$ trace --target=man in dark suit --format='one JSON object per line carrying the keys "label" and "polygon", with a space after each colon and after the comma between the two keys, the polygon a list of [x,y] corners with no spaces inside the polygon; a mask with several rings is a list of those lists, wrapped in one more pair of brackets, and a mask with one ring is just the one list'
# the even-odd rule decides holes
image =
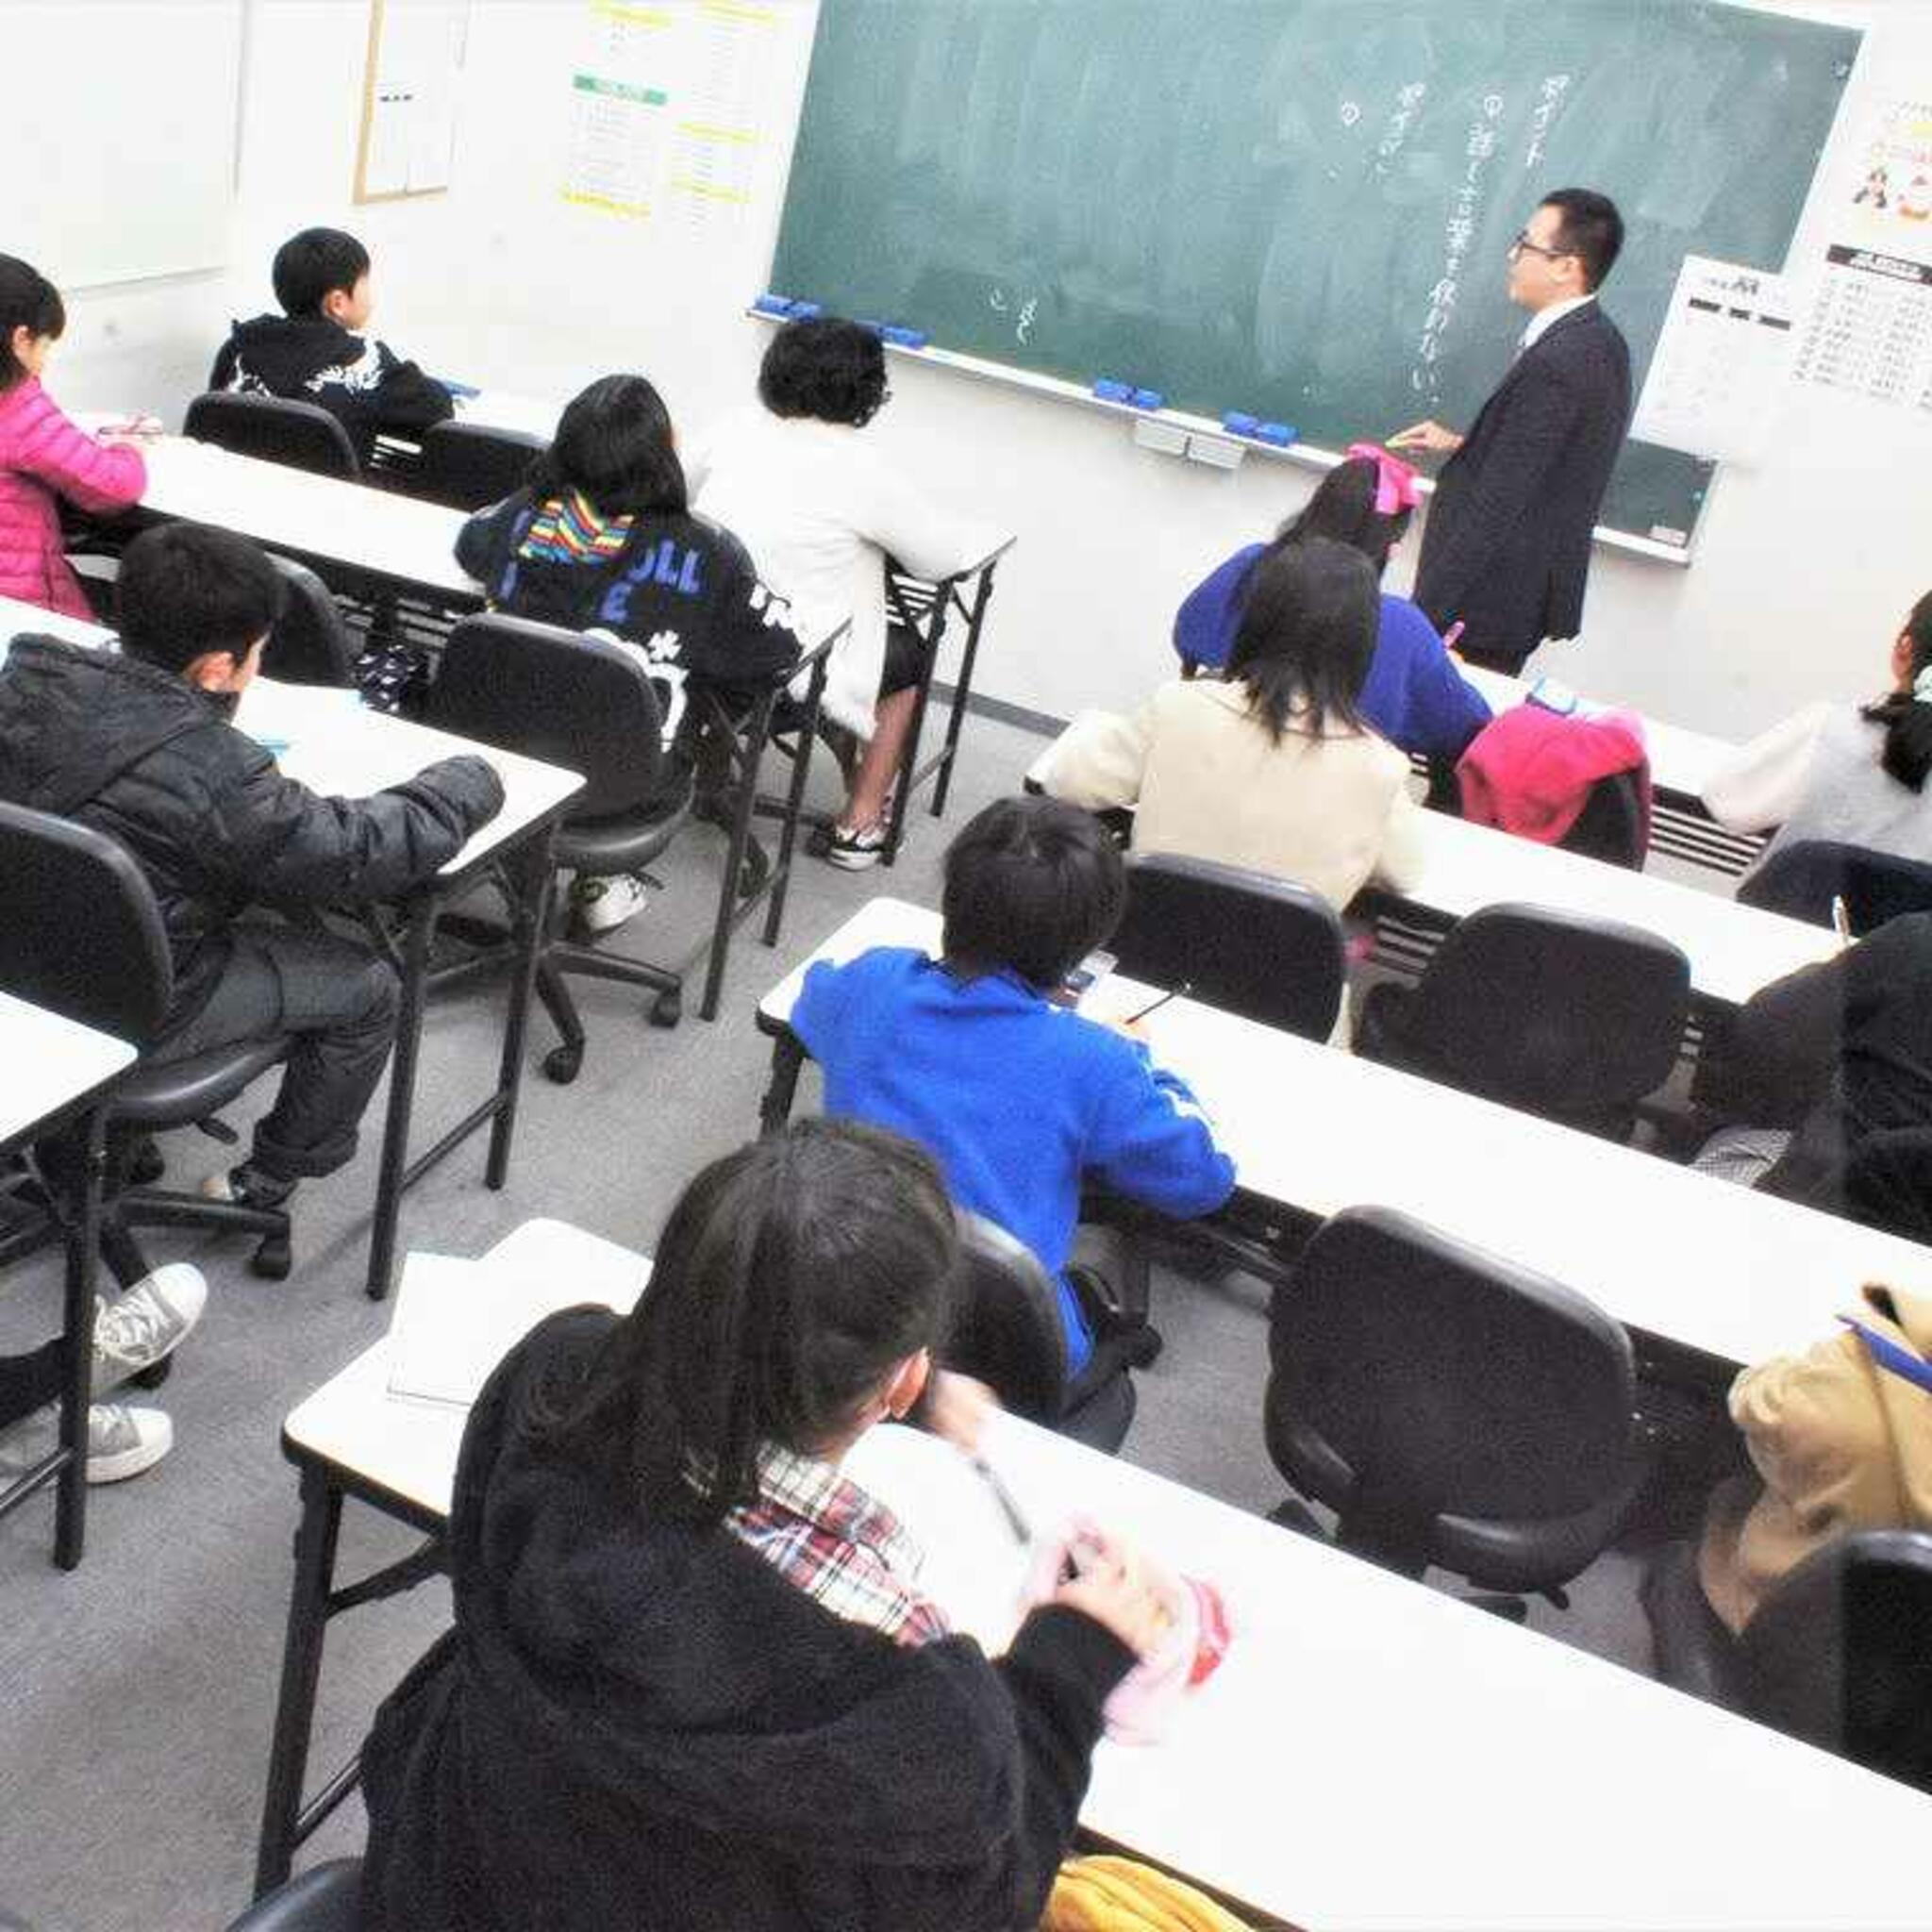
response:
{"label": "man in dark suit", "polygon": [[1545,637],[1573,638],[1580,625],[1593,525],[1631,413],[1629,362],[1626,341],[1594,299],[1623,243],[1623,223],[1613,203],[1593,191],[1566,188],[1546,197],[1509,248],[1508,292],[1532,316],[1513,362],[1465,436],[1425,420],[1390,438],[1391,449],[1446,453],[1424,531],[1413,598],[1441,630],[1462,625],[1457,647],[1469,660],[1514,675]]}

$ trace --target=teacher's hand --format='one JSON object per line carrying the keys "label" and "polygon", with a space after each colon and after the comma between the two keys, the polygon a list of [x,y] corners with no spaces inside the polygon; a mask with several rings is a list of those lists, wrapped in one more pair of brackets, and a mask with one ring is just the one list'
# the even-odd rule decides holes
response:
{"label": "teacher's hand", "polygon": [[1387,439],[1387,447],[1395,450],[1419,451],[1439,454],[1452,454],[1461,447],[1465,438],[1432,420],[1424,420],[1402,430]]}

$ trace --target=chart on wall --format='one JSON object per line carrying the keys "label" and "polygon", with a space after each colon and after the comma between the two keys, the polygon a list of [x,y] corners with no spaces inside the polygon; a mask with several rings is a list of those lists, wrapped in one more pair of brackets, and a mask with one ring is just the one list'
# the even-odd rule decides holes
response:
{"label": "chart on wall", "polygon": [[[1170,407],[1217,419],[1234,410],[1292,425],[1303,442],[1334,451],[1428,415],[1464,426],[1506,366],[1524,322],[1505,293],[1507,247],[1541,194],[1560,186],[1593,186],[1619,201],[1629,238],[1604,301],[1629,339],[1640,388],[1687,254],[1780,271],[1859,49],[1859,31],[1705,0],[823,0],[771,290],[927,335],[935,345],[1085,386],[1106,377],[1158,391]],[[1615,528],[1688,548],[1713,469],[1703,458],[1633,441],[1622,456],[1604,517]]]}
{"label": "chart on wall", "polygon": [[774,63],[774,46],[787,24],[778,5],[741,0],[680,0],[665,5],[629,4],[629,0],[593,0],[575,11],[570,127],[560,193],[575,206],[635,222],[674,217],[697,227],[730,225],[752,205],[769,141],[766,78]]}

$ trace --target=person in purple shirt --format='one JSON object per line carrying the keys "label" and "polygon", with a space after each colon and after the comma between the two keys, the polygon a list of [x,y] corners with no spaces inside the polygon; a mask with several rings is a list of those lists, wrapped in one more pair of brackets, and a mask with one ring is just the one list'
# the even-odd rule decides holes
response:
{"label": "person in purple shirt", "polygon": [[[1365,554],[1379,573],[1408,527],[1416,499],[1414,470],[1373,445],[1355,444],[1344,461],[1330,471],[1298,516],[1283,525],[1271,543],[1245,545],[1212,572],[1184,601],[1174,620],[1174,647],[1190,669],[1220,669],[1226,661],[1254,565],[1265,553],[1317,536],[1338,540]],[[1483,696],[1462,677],[1429,618],[1411,600],[1386,592],[1381,595],[1377,640],[1368,677],[1357,702],[1361,714],[1375,730],[1405,751],[1453,762],[1492,715]]]}

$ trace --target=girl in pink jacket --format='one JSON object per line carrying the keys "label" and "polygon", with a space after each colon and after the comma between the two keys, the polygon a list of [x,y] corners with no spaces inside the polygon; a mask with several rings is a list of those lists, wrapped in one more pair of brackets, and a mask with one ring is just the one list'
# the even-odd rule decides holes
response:
{"label": "girl in pink jacket", "polygon": [[124,508],[139,500],[147,485],[144,461],[137,449],[99,440],[77,427],[48,397],[38,379],[53,343],[64,332],[65,309],[58,291],[25,261],[0,254],[0,594],[84,619],[92,614],[77,579],[64,558],[58,502],[63,497],[84,511],[104,512]]}

